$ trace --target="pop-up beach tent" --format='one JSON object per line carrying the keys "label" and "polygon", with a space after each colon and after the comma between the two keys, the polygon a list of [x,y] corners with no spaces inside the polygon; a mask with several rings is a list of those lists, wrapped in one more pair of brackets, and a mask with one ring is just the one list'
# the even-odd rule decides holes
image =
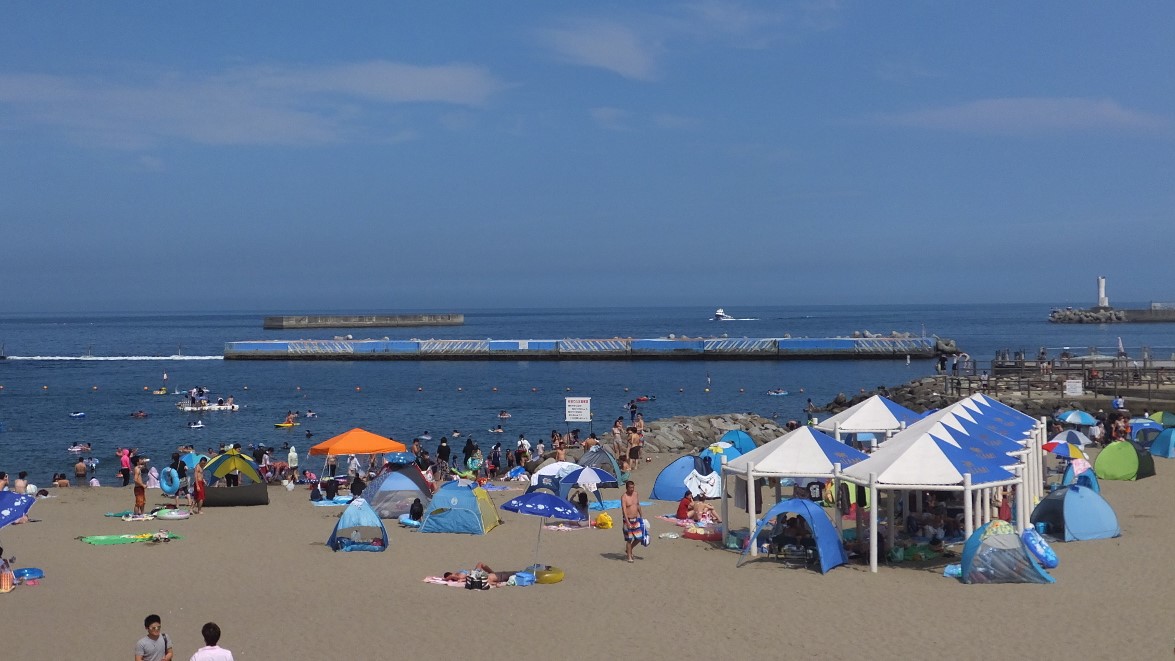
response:
{"label": "pop-up beach tent", "polygon": [[[379,552],[387,549],[388,539],[386,530],[380,518],[363,498],[355,498],[342,513],[327,541],[328,547],[335,551],[372,551]],[[374,543],[375,538],[381,540],[378,544]]]}
{"label": "pop-up beach tent", "polygon": [[484,534],[502,523],[495,505],[486,491],[474,482],[462,480],[454,480],[446,483],[437,490],[425,512],[420,528],[421,532],[480,534]]}
{"label": "pop-up beach tent", "polygon": [[1094,462],[1094,470],[1100,480],[1136,480],[1155,475],[1154,462],[1151,453],[1140,445],[1130,441],[1116,441],[1111,443],[1103,449]]}
{"label": "pop-up beach tent", "polygon": [[620,479],[621,473],[619,465],[616,459],[609,450],[599,445],[595,445],[581,456],[577,464],[583,467],[597,468],[609,473]]}
{"label": "pop-up beach tent", "polygon": [[739,454],[744,454],[755,449],[756,445],[752,437],[745,431],[736,429],[725,432],[719,439],[719,443],[728,443],[736,449]]}
{"label": "pop-up beach tent", "polygon": [[704,464],[702,458],[696,455],[685,455],[675,460],[662,469],[655,479],[650,498],[656,500],[677,501],[684,497],[687,490],[686,479],[694,472],[704,475]]}
{"label": "pop-up beach tent", "polygon": [[1165,428],[1150,445],[1150,455],[1166,458],[1175,458],[1175,428]]}
{"label": "pop-up beach tent", "polygon": [[393,470],[383,472],[370,483],[364,492],[364,496],[369,499],[371,507],[381,518],[392,519],[408,512],[414,500],[418,497],[427,510],[431,496],[431,490],[427,482],[415,464],[407,464]]}
{"label": "pop-up beach tent", "polygon": [[1028,583],[1045,584],[1056,582],[1040,565],[1011,525],[1001,520],[993,520],[979,527],[966,541],[961,554],[962,580],[966,584],[999,583]]}
{"label": "pop-up beach tent", "polygon": [[1030,518],[1031,524],[1046,523],[1047,533],[1065,541],[1077,541],[1112,538],[1120,536],[1120,529],[1116,515],[1107,501],[1091,489],[1074,484],[1053,491],[1035,507]]}
{"label": "pop-up beach tent", "polygon": [[757,521],[748,548],[743,550],[737,566],[741,566],[752,556],[748,555],[764,527],[772,525],[776,517],[788,514],[796,514],[806,521],[814,539],[822,573],[826,573],[834,567],[847,563],[848,559],[840,540],[839,534],[822,507],[807,499],[791,498],[779,502]]}
{"label": "pop-up beach tent", "polygon": [[1092,467],[1087,460],[1081,459],[1077,459],[1070,462],[1066,468],[1061,481],[1061,486],[1067,486],[1071,484],[1075,484],[1090,489],[1095,492],[1100,494],[1100,484]]}

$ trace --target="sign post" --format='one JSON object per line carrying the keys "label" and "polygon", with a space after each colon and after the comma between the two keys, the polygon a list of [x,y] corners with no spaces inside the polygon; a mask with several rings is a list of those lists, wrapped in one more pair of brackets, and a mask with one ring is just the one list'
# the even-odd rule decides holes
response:
{"label": "sign post", "polygon": [[565,423],[580,422],[585,422],[589,423],[589,432],[591,428],[592,417],[591,412],[591,397],[565,397]]}

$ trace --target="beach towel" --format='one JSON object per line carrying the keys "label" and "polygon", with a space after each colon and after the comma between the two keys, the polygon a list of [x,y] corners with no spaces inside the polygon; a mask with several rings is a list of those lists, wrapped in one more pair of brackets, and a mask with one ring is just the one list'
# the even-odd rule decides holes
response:
{"label": "beach towel", "polygon": [[689,519],[679,519],[672,515],[658,515],[656,518],[669,522],[681,527],[688,527],[696,525],[696,522]]}
{"label": "beach towel", "polygon": [[488,492],[491,491],[510,491],[517,490],[517,487],[512,487],[504,485],[499,485],[490,483],[486,483],[482,488]]}
{"label": "beach towel", "polygon": [[[604,500],[597,502],[593,502],[589,504],[589,510],[602,511],[614,509],[619,509],[622,501],[618,500]],[[652,506],[652,502],[645,501],[641,501],[640,504],[642,507],[647,506]]]}
{"label": "beach towel", "polygon": [[319,501],[310,501],[313,506],[322,507],[327,507],[346,506],[351,502],[352,498],[351,496],[335,496],[333,500],[327,499]]}
{"label": "beach towel", "polygon": [[139,515],[130,514],[120,517],[124,521],[147,521],[152,520],[155,518],[154,514],[145,514]]}
{"label": "beach towel", "polygon": [[[464,581],[458,582],[453,582],[447,581],[441,576],[426,576],[422,581],[429,584],[464,588],[465,586]],[[492,588],[502,587],[510,584],[506,583],[490,586]]]}
{"label": "beach towel", "polygon": [[[139,534],[113,535],[87,536],[77,537],[76,539],[88,544],[95,545],[117,545],[151,541],[154,537],[156,533],[150,532]],[[168,535],[169,539],[182,539],[182,537],[169,532]]]}
{"label": "beach towel", "polygon": [[109,517],[120,518],[125,516],[129,516],[133,515],[133,510],[126,510],[118,512],[109,512],[105,513],[104,517]]}
{"label": "beach towel", "polygon": [[544,528],[548,530],[561,531],[574,531],[591,529],[592,526],[572,526],[564,524],[559,524],[555,525],[545,525]]}

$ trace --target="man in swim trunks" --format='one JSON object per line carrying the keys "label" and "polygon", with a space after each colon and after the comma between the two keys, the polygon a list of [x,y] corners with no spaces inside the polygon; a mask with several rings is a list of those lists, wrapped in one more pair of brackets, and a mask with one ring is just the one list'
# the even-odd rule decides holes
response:
{"label": "man in swim trunks", "polygon": [[626,492],[621,497],[622,521],[622,530],[625,543],[626,560],[630,563],[634,562],[633,552],[636,545],[640,543],[643,537],[641,522],[643,515],[638,497],[635,492],[635,483],[630,480],[625,482]]}
{"label": "man in swim trunks", "polygon": [[146,457],[137,457],[136,463],[133,469],[134,515],[139,516],[144,514],[145,506],[145,491],[146,487],[144,478]]}

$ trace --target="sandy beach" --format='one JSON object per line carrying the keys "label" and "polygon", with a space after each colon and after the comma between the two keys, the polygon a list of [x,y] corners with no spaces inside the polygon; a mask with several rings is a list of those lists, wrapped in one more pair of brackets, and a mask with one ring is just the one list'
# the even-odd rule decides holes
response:
{"label": "sandy beach", "polygon": [[[238,659],[413,658],[467,653],[490,659],[536,659],[632,656],[662,658],[978,658],[995,644],[1006,655],[1038,659],[1170,657],[1173,642],[1170,589],[1175,567],[1168,556],[1175,541],[1175,513],[1164,504],[1173,488],[1167,460],[1158,459],[1158,475],[1139,482],[1103,482],[1103,494],[1119,514],[1121,538],[1053,545],[1060,558],[1055,585],[966,585],[941,576],[941,567],[885,566],[874,576],[862,564],[838,568],[825,575],[763,559],[736,569],[736,554],[687,539],[655,539],[634,564],[625,563],[620,530],[542,531],[542,560],[567,571],[563,583],[477,592],[422,583],[423,577],[484,562],[499,570],[521,569],[533,559],[538,521],[503,511],[504,525],[483,536],[422,534],[389,524],[390,549],[382,553],[332,553],[324,543],[341,508],[311,507],[305,489],[272,488],[269,507],[215,508],[186,521],[125,522],[102,514],[131,507],[130,489],[57,488],[30,512],[38,522],[0,530],[0,541],[19,566],[41,567],[47,578],[0,596],[6,658],[131,658],[146,614],[159,613],[179,659],[186,659],[201,645],[199,627],[208,620],[221,624],[223,643]],[[148,532],[165,527],[185,538],[170,543],[90,546],[74,539],[79,536]],[[639,493],[646,496],[658,469],[674,455],[661,455],[635,473]],[[672,512],[674,504],[658,502],[645,510],[656,534],[681,530],[653,516]],[[148,494],[149,505],[166,501],[156,489]],[[746,513],[732,512],[734,527],[744,525]],[[517,492],[493,492],[498,505]]]}

